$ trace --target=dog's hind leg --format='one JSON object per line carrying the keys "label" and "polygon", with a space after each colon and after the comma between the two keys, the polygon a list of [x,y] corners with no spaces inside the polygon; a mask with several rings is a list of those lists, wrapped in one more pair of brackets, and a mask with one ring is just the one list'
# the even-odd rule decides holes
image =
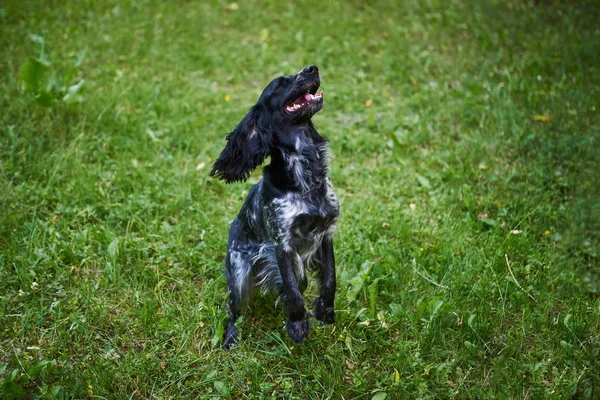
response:
{"label": "dog's hind leg", "polygon": [[223,336],[223,348],[228,349],[232,346],[236,346],[238,331],[235,324],[239,316],[242,315],[248,299],[249,293],[249,283],[251,266],[248,255],[235,249],[229,249],[225,262],[226,270],[226,274],[229,292],[229,299],[228,303],[229,309],[229,314],[228,323]]}

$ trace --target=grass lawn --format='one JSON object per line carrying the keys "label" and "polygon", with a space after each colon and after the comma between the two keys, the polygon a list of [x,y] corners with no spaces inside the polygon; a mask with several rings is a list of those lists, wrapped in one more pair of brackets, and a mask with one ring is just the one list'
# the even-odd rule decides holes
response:
{"label": "grass lawn", "polygon": [[[475,399],[600,398],[600,162],[600,4],[594,1],[459,0],[306,2],[264,1],[47,1],[7,0],[0,2],[0,398],[254,398]],[[227,299],[223,263],[229,226],[259,171],[248,182],[225,185],[207,175],[231,131],[271,79],[313,63],[320,67],[326,104],[313,121],[330,140],[333,157],[330,174],[342,207],[336,240],[338,286],[335,325],[314,326],[306,343],[296,346],[285,336],[283,311],[267,298],[255,302],[241,324],[241,347],[227,353],[220,349]],[[314,287],[308,287],[308,302],[317,295]]]}

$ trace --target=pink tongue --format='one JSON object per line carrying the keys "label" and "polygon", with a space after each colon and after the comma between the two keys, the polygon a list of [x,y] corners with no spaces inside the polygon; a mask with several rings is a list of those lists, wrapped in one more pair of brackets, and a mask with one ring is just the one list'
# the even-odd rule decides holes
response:
{"label": "pink tongue", "polygon": [[306,93],[304,97],[305,99],[305,100],[309,101],[312,100],[313,96],[309,93]]}

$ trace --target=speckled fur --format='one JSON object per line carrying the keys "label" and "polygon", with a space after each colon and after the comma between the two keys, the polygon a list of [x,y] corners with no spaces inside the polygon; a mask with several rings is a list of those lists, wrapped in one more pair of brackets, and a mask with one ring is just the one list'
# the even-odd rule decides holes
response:
{"label": "speckled fur", "polygon": [[230,317],[222,345],[227,348],[236,343],[237,335],[235,321],[243,312],[249,298],[257,287],[264,293],[271,291],[280,297],[288,312],[287,333],[293,341],[302,342],[308,334],[308,314],[305,309],[302,294],[307,285],[307,269],[315,270],[321,289],[321,294],[313,304],[313,312],[316,318],[326,323],[333,323],[333,304],[335,293],[335,267],[332,238],[339,211],[339,205],[328,177],[329,151],[326,139],[319,135],[309,118],[321,109],[321,104],[312,104],[300,113],[294,114],[285,111],[285,106],[307,90],[320,83],[317,67],[309,66],[296,75],[278,78],[269,84],[252,110],[228,137],[228,144],[210,173],[228,182],[246,179],[249,173],[269,155],[272,161],[264,170],[262,179],[251,189],[239,213],[231,225],[225,266],[229,292]]}

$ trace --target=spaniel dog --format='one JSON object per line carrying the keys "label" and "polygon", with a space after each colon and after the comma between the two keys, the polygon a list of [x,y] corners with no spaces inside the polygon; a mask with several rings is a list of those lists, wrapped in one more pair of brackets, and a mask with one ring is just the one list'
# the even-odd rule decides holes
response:
{"label": "spaniel dog", "polygon": [[323,92],[317,92],[320,84],[319,69],[310,64],[295,75],[277,77],[265,88],[258,101],[232,132],[227,135],[227,143],[209,174],[228,183],[246,180],[251,172],[269,155],[271,163],[264,168],[262,179],[251,188],[239,213],[230,226],[225,268],[229,294],[229,320],[223,339],[223,347],[227,349],[236,343],[238,333],[235,323],[244,310],[255,288],[260,288],[262,293],[273,291],[279,296],[287,312],[286,332],[295,343],[302,343],[309,333],[309,314],[305,309],[303,293],[307,286],[307,271],[314,271],[320,286],[320,295],[311,303],[314,318],[326,324],[334,323],[334,300],[336,287],[335,264],[332,238],[339,213],[339,205],[328,177],[329,152],[327,139],[319,135],[310,118],[321,109],[323,104]]}

